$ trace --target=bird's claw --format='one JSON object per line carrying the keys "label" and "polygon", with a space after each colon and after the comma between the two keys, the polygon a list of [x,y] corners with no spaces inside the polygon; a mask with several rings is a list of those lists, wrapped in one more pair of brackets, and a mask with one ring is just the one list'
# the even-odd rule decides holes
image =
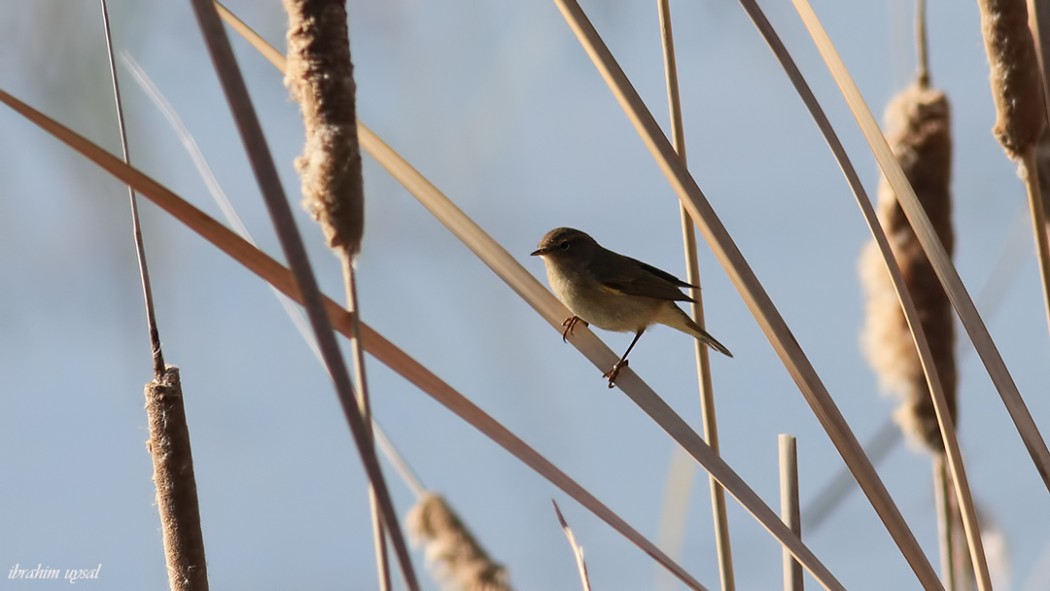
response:
{"label": "bird's claw", "polygon": [[577,324],[581,322],[586,326],[590,326],[587,322],[574,315],[563,322],[562,325],[565,329],[562,334],[563,338],[563,342],[567,342],[568,335],[574,335],[574,330]]}
{"label": "bird's claw", "polygon": [[615,381],[621,369],[628,366],[628,360],[624,359],[625,360],[618,361],[611,369],[604,373],[602,377],[609,379],[608,386],[611,390],[615,385]]}

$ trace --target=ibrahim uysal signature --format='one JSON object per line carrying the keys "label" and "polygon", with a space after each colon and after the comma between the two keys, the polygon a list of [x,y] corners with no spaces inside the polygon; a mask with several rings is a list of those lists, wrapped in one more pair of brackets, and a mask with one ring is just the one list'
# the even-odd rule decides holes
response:
{"label": "ibrahim uysal signature", "polygon": [[60,579],[68,580],[72,585],[81,580],[98,579],[102,566],[100,562],[94,569],[64,569],[54,568],[40,564],[30,568],[24,568],[17,562],[8,572],[8,579],[41,580],[55,580]]}

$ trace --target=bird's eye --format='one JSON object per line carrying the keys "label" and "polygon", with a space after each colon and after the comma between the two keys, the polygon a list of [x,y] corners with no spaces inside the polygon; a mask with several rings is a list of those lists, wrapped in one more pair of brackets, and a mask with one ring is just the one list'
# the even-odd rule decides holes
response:
{"label": "bird's eye", "polygon": [[571,244],[567,241],[562,241],[559,245],[559,247],[563,250],[568,250]]}

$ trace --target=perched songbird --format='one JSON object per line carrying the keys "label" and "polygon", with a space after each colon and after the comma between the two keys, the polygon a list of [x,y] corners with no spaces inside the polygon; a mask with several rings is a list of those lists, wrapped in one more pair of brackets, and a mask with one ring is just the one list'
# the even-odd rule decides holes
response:
{"label": "perched songbird", "polygon": [[541,256],[545,264],[549,283],[556,295],[574,315],[564,322],[563,340],[569,335],[580,320],[606,330],[636,333],[623,357],[602,377],[607,377],[611,388],[620,369],[627,364],[627,356],[647,327],[658,322],[692,335],[706,345],[730,357],[730,351],[695,323],[674,303],[678,301],[693,302],[690,298],[679,290],[685,287],[696,287],[650,265],[603,248],[592,237],[581,231],[565,227],[552,230],[543,237],[532,256]]}

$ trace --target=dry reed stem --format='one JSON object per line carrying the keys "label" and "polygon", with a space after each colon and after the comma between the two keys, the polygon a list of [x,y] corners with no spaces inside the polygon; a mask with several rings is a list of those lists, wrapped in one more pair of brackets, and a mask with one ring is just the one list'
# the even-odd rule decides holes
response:
{"label": "dry reed stem", "polygon": [[939,588],[936,574],[833,400],[781,316],[694,180],[676,155],[654,119],[575,0],[554,0],[565,18],[683,203],[767,337],[841,455],[853,472],[903,554],[923,584],[929,588]]}
{"label": "dry reed stem", "polygon": [[445,589],[461,591],[511,591],[506,569],[491,558],[456,513],[441,495],[429,492],[422,496],[406,517],[406,527],[415,542],[424,544],[427,562],[434,568]]}
{"label": "dry reed stem", "polygon": [[1040,169],[1038,163],[1037,152],[1038,144],[1029,148],[1022,158],[1019,168],[1019,172],[1024,182],[1027,196],[1041,279],[1043,286],[1044,303],[1048,327],[1050,327],[1050,241],[1047,234],[1047,220],[1045,204],[1045,199],[1042,194]]}
{"label": "dry reed stem", "polygon": [[[970,320],[969,326],[984,326],[935,232],[923,209],[849,74],[806,0],[794,0],[794,5],[843,93],[885,175],[890,182],[927,256],[931,258],[938,276],[965,324]],[[904,287],[899,268],[880,228],[870,220],[870,206],[865,199],[859,199],[891,274],[918,350],[934,405],[936,416],[962,517],[971,559],[978,577],[979,588],[983,591],[992,588],[972,498],[953,424],[928,342],[908,290]],[[988,344],[997,358],[997,352],[985,329],[983,342],[975,332],[969,332],[979,353],[984,354],[983,346]],[[1013,384],[1004,366],[1001,372],[996,372],[989,366],[990,373],[1005,378],[1006,383]],[[967,302],[969,307],[959,305],[960,300]],[[1024,406],[1017,392],[1017,400]]]}
{"label": "dry reed stem", "polygon": [[364,226],[364,203],[361,158],[356,129],[355,85],[349,45],[345,0],[283,0],[289,19],[287,61],[285,83],[294,99],[300,104],[306,132],[306,142],[303,155],[295,162],[301,176],[305,207],[320,224],[331,248],[339,250],[351,260],[359,253]]}
{"label": "dry reed stem", "polygon": [[[801,538],[801,523],[796,438],[788,434],[780,434],[778,438],[781,514],[781,518],[792,531]],[[804,587],[802,570],[800,566],[787,551],[782,552],[784,591],[803,591]]]}
{"label": "dry reed stem", "polygon": [[303,243],[285,196],[264,136],[222,23],[211,0],[192,0],[192,5],[215,68],[281,245],[304,295],[304,304],[320,349],[356,444],[357,450],[373,488],[407,587],[413,591],[419,588],[404,538],[398,526],[389,492],[375,453],[374,443],[370,435],[370,421],[366,422],[357,403],[346,366],[324,309],[324,304]]}
{"label": "dry reed stem", "polygon": [[[512,257],[425,178],[365,126],[359,123],[358,130],[362,147],[374,157],[437,218],[538,312],[560,333],[563,318],[568,315],[565,307]],[[842,587],[805,545],[787,530],[772,511],[736,473],[661,399],[627,367],[617,382],[626,394],[699,462],[752,513],[767,530],[788,547],[822,584],[829,588]],[[618,357],[588,330],[582,329],[570,341],[599,368],[610,366]],[[267,57],[280,70],[283,66],[283,59],[253,31],[233,15],[220,7],[223,17]]]}
{"label": "dry reed stem", "polygon": [[[156,316],[149,271],[145,251],[138,208],[138,201],[134,191],[129,185],[128,189],[130,208],[132,216],[132,232],[143,292],[149,338],[153,365],[154,377],[159,379],[163,375],[165,366]],[[101,6],[108,61],[110,71],[123,158],[125,163],[130,164],[130,157],[123,108],[123,102],[115,62],[108,9],[106,0],[101,0]]]}
{"label": "dry reed stem", "polygon": [[[671,127],[672,144],[683,163],[687,162],[683,122],[669,0],[657,0],[658,8]],[[733,565],[724,490],[709,473],[708,481],[711,498],[712,516],[721,584],[723,591],[734,591],[736,586]],[[698,379],[702,426],[705,440],[716,453],[720,452],[715,403],[708,348],[698,341],[694,341],[694,352]],[[694,229],[687,210],[680,204],[679,209],[687,274],[687,282],[698,287],[692,293],[693,301],[690,305],[691,317],[698,326],[705,327],[700,271]]]}
{"label": "dry reed stem", "polygon": [[1010,158],[1020,161],[1041,136],[1046,122],[1037,57],[1028,22],[1028,11],[1024,0],[978,0],[985,46],[990,68],[990,82],[997,115],[994,133]]}
{"label": "dry reed stem", "polygon": [[[883,387],[901,400],[895,417],[902,430],[914,444],[925,447],[935,454],[944,451],[934,405],[920,358],[889,273],[876,243],[871,241],[860,256],[860,274],[867,298],[863,348]],[[952,145],[948,102],[944,94],[915,83],[897,95],[886,109],[886,134],[892,150],[911,184],[947,253],[952,254],[954,243],[951,216],[950,182]],[[954,318],[950,303],[898,202],[897,196],[883,175],[880,179],[878,194],[878,217],[887,235],[929,344],[935,369],[940,379],[947,408],[954,422],[957,416],[957,375],[954,348]]]}
{"label": "dry reed stem", "polygon": [[[359,252],[364,225],[364,197],[361,158],[356,129],[355,85],[349,45],[345,0],[283,0],[288,15],[286,84],[293,98],[300,104],[306,135],[304,154],[294,162],[301,176],[305,207],[320,224],[330,247],[342,257],[348,310],[358,312],[353,261]],[[384,528],[379,514],[375,488],[369,485],[369,501],[380,591],[392,589]],[[359,406],[368,430],[368,437],[372,437],[371,409],[358,329],[350,344],[355,371],[355,386]]]}
{"label": "dry reed stem", "polygon": [[[369,353],[502,447],[536,472],[576,500],[693,589],[702,591],[706,589],[669,557],[581,486],[506,428],[392,343],[361,322],[362,342]],[[130,184],[172,217],[185,225],[274,288],[300,304],[304,302],[300,289],[291,271],[209,216],[138,170],[126,165],[95,144],[65,127],[4,91],[0,89],[0,101],[123,182]],[[325,310],[333,328],[348,338],[352,337],[353,326],[352,315],[330,298],[322,297]]]}
{"label": "dry reed stem", "polygon": [[581,580],[581,584],[584,591],[591,591],[591,587],[588,574],[587,567],[585,562],[583,549],[577,542],[574,535],[556,502],[552,498],[552,503],[559,522],[568,541],[573,552]]}
{"label": "dry reed stem", "polygon": [[208,591],[207,570],[188,427],[185,412],[179,371],[177,367],[168,365],[164,372],[146,385],[145,395],[150,437],[145,445],[153,460],[157,507],[160,513],[169,584],[171,591]]}
{"label": "dry reed stem", "polygon": [[[348,313],[352,314],[352,336],[349,344],[355,370],[355,379],[354,386],[358,395],[357,401],[367,428],[367,436],[374,439],[374,424],[366,375],[363,346],[361,342],[360,317],[360,310],[356,287],[356,277],[353,264],[348,255],[343,257],[343,269]],[[370,511],[372,519],[373,541],[377,564],[377,571],[380,591],[389,591],[392,587],[386,541],[386,534],[379,510],[379,505],[375,487],[369,484],[368,489]]]}
{"label": "dry reed stem", "polygon": [[958,571],[954,544],[955,538],[955,512],[952,507],[951,500],[951,482],[948,468],[943,456],[938,454],[932,457],[932,477],[937,520],[940,565],[942,580],[947,591],[959,591]]}

